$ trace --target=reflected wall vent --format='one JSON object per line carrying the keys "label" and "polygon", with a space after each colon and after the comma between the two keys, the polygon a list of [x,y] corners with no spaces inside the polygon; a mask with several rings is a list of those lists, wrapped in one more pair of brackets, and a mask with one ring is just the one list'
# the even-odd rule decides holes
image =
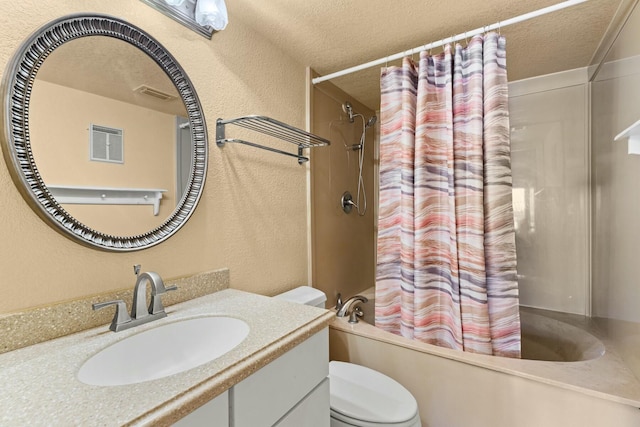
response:
{"label": "reflected wall vent", "polygon": [[133,90],[138,93],[146,95],[165,101],[171,100],[177,97],[169,94],[153,88],[146,85],[142,85]]}

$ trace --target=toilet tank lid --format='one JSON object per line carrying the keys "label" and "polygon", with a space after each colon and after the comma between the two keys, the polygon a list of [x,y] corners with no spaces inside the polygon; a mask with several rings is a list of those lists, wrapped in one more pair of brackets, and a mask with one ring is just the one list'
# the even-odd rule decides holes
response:
{"label": "toilet tank lid", "polygon": [[317,289],[313,288],[309,286],[301,286],[291,290],[275,296],[275,298],[279,298],[298,303],[303,304],[315,306],[322,304],[326,301],[326,295],[321,291]]}

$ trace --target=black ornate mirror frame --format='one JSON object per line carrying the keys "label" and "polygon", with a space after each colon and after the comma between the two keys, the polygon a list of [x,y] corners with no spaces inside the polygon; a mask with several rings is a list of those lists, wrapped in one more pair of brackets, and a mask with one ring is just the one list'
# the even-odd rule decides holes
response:
{"label": "black ornate mirror frame", "polygon": [[[1,136],[4,157],[13,180],[23,197],[39,216],[59,232],[72,240],[93,248],[111,251],[132,251],[151,247],[167,239],[186,223],[197,205],[205,182],[208,156],[206,125],[199,100],[191,82],[181,67],[174,58],[160,43],[140,29],[118,18],[96,14],[80,14],[66,16],[46,24],[29,37],[20,47],[9,64],[2,82],[2,118],[4,131]],[[35,77],[43,62],[56,48],[69,41],[86,36],[104,36],[116,38],[132,44],[150,56],[166,73],[177,89],[185,105],[191,128],[194,149],[192,155],[192,171],[187,189],[173,212],[165,222],[148,232],[133,236],[112,236],[92,229],[78,221],[63,209],[48,190],[39,173],[32,153],[29,128],[29,106]]]}

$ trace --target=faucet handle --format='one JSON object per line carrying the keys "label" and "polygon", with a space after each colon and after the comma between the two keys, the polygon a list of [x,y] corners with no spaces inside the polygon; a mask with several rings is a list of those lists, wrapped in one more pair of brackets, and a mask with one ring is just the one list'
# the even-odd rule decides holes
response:
{"label": "faucet handle", "polygon": [[355,306],[349,317],[349,318],[348,322],[352,324],[358,323],[359,322],[358,318],[360,317],[360,318],[364,316],[364,312],[360,306]]}
{"label": "faucet handle", "polygon": [[137,277],[139,274],[141,269],[141,265],[139,264],[137,264],[133,266],[134,270],[134,273]]}
{"label": "faucet handle", "polygon": [[92,304],[93,311],[98,310],[111,305],[116,305],[116,309],[114,317],[112,321],[109,329],[116,332],[120,329],[122,325],[132,321],[130,316],[127,311],[126,304],[123,300],[116,300],[100,303],[96,303]]}
{"label": "faucet handle", "polygon": [[[158,275],[156,279],[156,286],[155,295],[160,295],[165,293],[169,291],[173,291],[178,289],[177,286],[173,285],[174,286],[165,287],[163,280],[161,279],[159,275]],[[152,272],[151,272],[148,274],[156,274]]]}
{"label": "faucet handle", "polygon": [[341,293],[338,293],[336,299],[336,304],[335,308],[336,310],[340,310],[342,308],[343,304],[342,298],[341,297]]}

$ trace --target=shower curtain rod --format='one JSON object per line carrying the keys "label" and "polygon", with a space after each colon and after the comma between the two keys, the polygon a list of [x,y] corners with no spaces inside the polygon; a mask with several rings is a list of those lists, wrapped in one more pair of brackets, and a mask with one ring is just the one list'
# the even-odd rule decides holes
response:
{"label": "shower curtain rod", "polygon": [[583,3],[590,0],[568,0],[560,3],[527,13],[493,24],[462,33],[457,35],[424,45],[376,60],[372,61],[323,76],[312,79],[313,85],[329,80],[369,68],[379,65],[424,51],[442,46],[449,43],[453,43],[473,36],[521,22],[543,15],[567,8],[575,5]]}

